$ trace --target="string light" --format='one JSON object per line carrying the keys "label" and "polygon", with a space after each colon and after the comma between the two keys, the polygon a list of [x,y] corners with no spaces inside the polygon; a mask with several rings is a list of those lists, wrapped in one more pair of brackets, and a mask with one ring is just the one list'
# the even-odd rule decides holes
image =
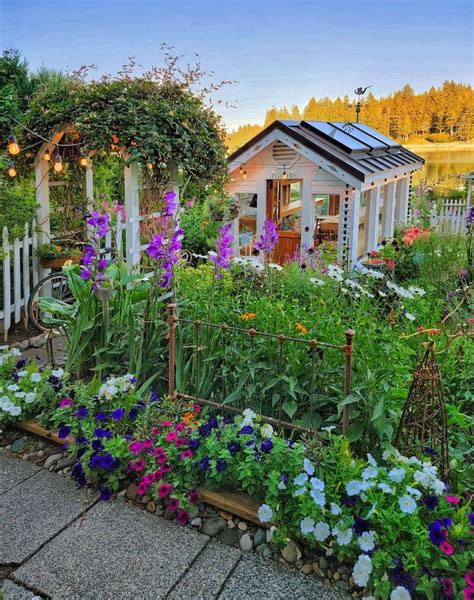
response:
{"label": "string light", "polygon": [[55,161],[53,167],[53,168],[55,172],[60,173],[63,169],[63,164],[62,159],[59,153],[57,153],[55,157]]}
{"label": "string light", "polygon": [[52,160],[51,159],[51,155],[48,149],[46,149],[43,155],[43,160],[48,161]]}
{"label": "string light", "polygon": [[13,134],[11,134],[8,139],[8,152],[12,155],[17,155],[20,153],[20,149],[16,138]]}
{"label": "string light", "polygon": [[149,171],[152,171],[153,169],[153,164],[151,163],[147,163],[147,167]]}
{"label": "string light", "polygon": [[287,179],[288,176],[286,171],[286,167],[285,166],[283,171],[282,178],[283,179]]}
{"label": "string light", "polygon": [[242,174],[243,179],[246,179],[247,177],[247,173],[245,169],[243,171],[243,176]]}
{"label": "string light", "polygon": [[239,171],[240,175],[244,174],[243,173],[243,168],[241,164]]}
{"label": "string light", "polygon": [[18,174],[17,173],[14,163],[10,163],[9,166],[8,171],[7,171],[9,176],[13,178],[14,177]]}
{"label": "string light", "polygon": [[79,162],[80,166],[85,167],[87,167],[89,163],[87,156],[82,155],[79,160]]}

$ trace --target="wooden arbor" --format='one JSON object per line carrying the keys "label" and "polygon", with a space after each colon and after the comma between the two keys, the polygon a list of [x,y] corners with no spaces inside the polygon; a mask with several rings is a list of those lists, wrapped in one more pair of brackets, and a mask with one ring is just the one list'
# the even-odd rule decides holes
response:
{"label": "wooden arbor", "polygon": [[[145,246],[140,243],[140,222],[157,215],[153,214],[140,215],[140,190],[144,188],[140,184],[140,165],[135,162],[124,165],[124,185],[125,191],[124,198],[126,217],[126,222],[121,224],[121,229],[125,228],[125,257],[130,268],[136,268],[140,262],[140,255]],[[44,159],[46,150],[52,158],[56,149],[61,146],[61,141],[66,134],[76,133],[73,128],[65,128],[55,134],[51,141],[43,144],[35,156],[36,198],[38,206],[37,213],[37,221],[39,230],[38,237],[39,244],[48,243],[50,239],[50,204],[49,200],[50,188],[50,161]],[[85,169],[85,191],[88,209],[92,210],[94,205],[93,158],[94,152],[90,152],[86,155],[81,155],[88,160]],[[178,173],[176,165],[170,165],[170,187],[176,194],[179,203],[179,194]],[[119,151],[124,160],[128,157]]]}
{"label": "wooden arbor", "polygon": [[408,397],[405,403],[398,430],[395,444],[402,454],[409,455],[428,455],[433,463],[437,464],[442,475],[447,479],[449,472],[447,425],[443,390],[440,372],[437,366],[434,351],[434,343],[430,342],[426,351],[414,374]]}

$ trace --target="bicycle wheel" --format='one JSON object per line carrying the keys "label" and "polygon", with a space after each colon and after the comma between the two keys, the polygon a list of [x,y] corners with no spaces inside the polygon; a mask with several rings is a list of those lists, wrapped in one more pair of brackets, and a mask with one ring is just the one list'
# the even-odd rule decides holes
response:
{"label": "bicycle wheel", "polygon": [[43,332],[54,330],[54,325],[43,320],[46,315],[41,309],[39,303],[40,296],[57,299],[67,303],[73,303],[74,299],[73,295],[69,288],[67,276],[61,272],[56,272],[48,275],[37,283],[30,295],[28,302],[28,317],[30,322],[38,331]]}

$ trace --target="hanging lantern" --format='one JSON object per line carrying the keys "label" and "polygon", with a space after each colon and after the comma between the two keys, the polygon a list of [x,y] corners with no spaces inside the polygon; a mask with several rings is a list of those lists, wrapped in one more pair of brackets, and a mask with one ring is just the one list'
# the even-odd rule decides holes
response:
{"label": "hanging lantern", "polygon": [[48,149],[46,149],[43,155],[43,160],[48,161],[52,160],[51,159],[51,155]]}
{"label": "hanging lantern", "polygon": [[20,149],[15,136],[11,134],[8,139],[8,152],[12,155],[17,155],[20,153]]}
{"label": "hanging lantern", "polygon": [[9,176],[13,178],[14,177],[18,174],[17,173],[14,163],[10,163],[9,166],[8,170],[7,172]]}
{"label": "hanging lantern", "polygon": [[57,153],[55,157],[55,161],[53,167],[53,168],[55,172],[60,173],[63,169],[63,164],[62,159],[59,153]]}

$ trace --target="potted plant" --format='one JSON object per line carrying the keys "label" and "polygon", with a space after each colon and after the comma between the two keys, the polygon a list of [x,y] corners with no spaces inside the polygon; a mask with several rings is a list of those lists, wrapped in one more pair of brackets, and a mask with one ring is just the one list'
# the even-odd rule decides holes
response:
{"label": "potted plant", "polygon": [[78,264],[80,260],[81,254],[78,249],[52,243],[46,243],[37,247],[35,254],[39,259],[42,267],[52,269],[61,269],[66,263],[73,264]]}

